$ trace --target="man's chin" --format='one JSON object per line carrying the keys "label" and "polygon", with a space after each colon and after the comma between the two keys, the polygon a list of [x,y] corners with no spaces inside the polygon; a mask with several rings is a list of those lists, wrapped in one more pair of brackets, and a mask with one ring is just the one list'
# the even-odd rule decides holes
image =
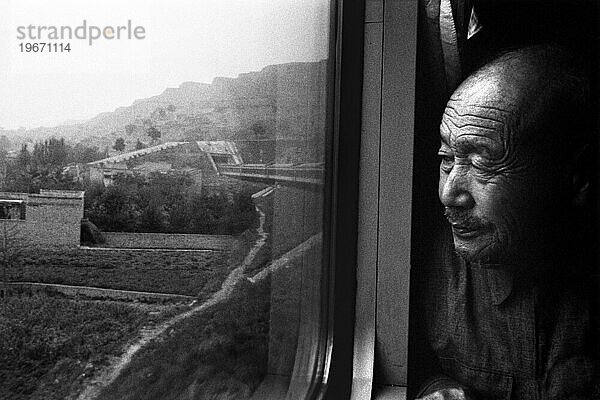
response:
{"label": "man's chin", "polygon": [[497,255],[498,253],[497,248],[492,241],[486,240],[469,240],[467,241],[461,238],[454,236],[454,243],[455,251],[465,262],[472,263],[495,263],[497,260]]}

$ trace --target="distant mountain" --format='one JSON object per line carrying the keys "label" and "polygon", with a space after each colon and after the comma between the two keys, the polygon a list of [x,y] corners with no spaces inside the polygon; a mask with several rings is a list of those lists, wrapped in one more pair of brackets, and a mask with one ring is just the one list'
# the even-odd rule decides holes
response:
{"label": "distant mountain", "polygon": [[71,143],[82,142],[102,148],[111,147],[117,137],[124,137],[128,149],[132,148],[138,139],[144,142],[151,141],[145,132],[152,125],[162,133],[161,141],[200,139],[212,140],[219,139],[251,140],[260,139],[285,139],[317,141],[322,139],[326,121],[326,60],[317,62],[291,63],[268,66],[259,71],[241,74],[235,78],[217,77],[209,84],[186,81],[176,88],[167,88],[159,95],[134,101],[131,105],[118,108],[114,111],[102,113],[86,121],[69,121],[59,126],[13,131],[0,131],[0,135],[7,135],[13,147],[18,147],[23,142],[32,142],[51,137],[63,137]]}

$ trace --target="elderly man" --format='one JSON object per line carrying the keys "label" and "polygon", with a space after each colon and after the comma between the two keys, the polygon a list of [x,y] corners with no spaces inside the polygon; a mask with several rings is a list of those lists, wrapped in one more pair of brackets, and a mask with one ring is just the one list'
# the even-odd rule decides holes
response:
{"label": "elderly man", "polygon": [[598,339],[591,335],[589,273],[595,265],[588,253],[591,234],[588,201],[590,174],[585,171],[591,150],[586,139],[590,133],[588,94],[588,81],[569,52],[550,46],[534,46],[506,53],[484,66],[464,81],[449,100],[441,122],[439,197],[444,207],[452,238],[442,262],[427,269],[427,291],[424,295],[429,344],[435,355],[437,368],[418,396],[424,399],[588,399],[598,395],[598,375],[592,349]]}

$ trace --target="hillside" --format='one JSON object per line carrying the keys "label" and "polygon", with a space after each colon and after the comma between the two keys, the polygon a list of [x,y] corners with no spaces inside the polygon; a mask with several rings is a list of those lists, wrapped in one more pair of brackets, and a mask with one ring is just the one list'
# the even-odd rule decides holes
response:
{"label": "hillside", "polygon": [[5,135],[10,141],[10,145],[14,150],[24,141],[34,142],[51,137],[63,137],[71,143],[83,142],[102,148],[111,147],[118,136],[126,140],[126,150],[133,148],[138,139],[146,143],[150,140],[146,134],[147,127],[154,126],[162,133],[161,141],[181,140],[250,139],[290,139],[308,141],[321,141],[325,126],[326,90],[326,60],[318,62],[292,63],[267,66],[260,71],[241,74],[235,78],[216,78],[209,84],[186,81],[176,88],[167,88],[159,95],[134,101],[131,105],[118,108],[114,111],[102,113],[87,121],[75,121],[54,127],[42,127],[28,130],[10,131],[0,131],[0,136]]}

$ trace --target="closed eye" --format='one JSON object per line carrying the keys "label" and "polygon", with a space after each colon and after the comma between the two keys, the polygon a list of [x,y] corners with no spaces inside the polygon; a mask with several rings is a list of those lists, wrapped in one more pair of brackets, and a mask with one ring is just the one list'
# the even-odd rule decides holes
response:
{"label": "closed eye", "polygon": [[454,165],[454,156],[446,153],[439,153],[438,155],[440,156],[441,160],[440,166],[443,171],[447,173],[449,173],[452,169]]}

